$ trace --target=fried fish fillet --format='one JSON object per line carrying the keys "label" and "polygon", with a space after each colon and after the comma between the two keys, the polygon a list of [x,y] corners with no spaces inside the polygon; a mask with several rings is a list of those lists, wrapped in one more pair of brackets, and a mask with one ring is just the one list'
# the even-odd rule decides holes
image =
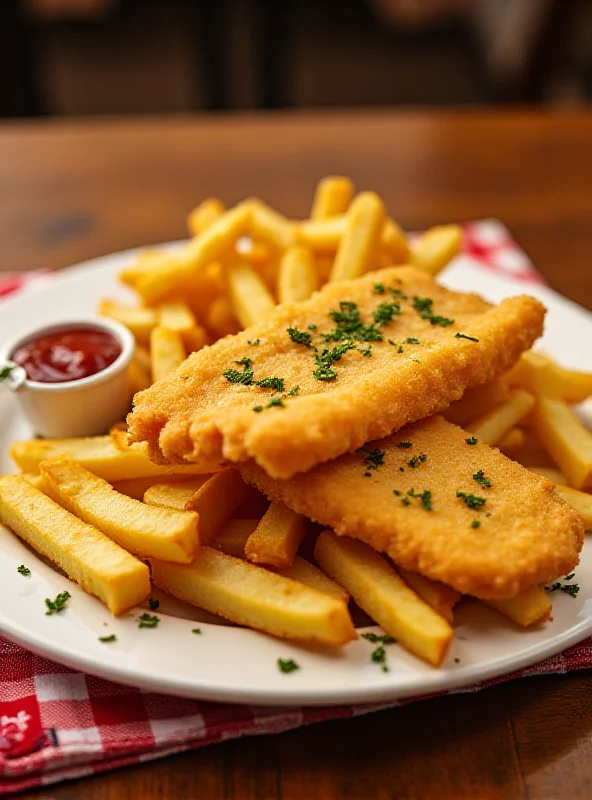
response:
{"label": "fried fish fillet", "polygon": [[419,268],[404,266],[371,273],[355,281],[330,284],[304,302],[279,306],[265,321],[193,354],[171,375],[135,397],[135,409],[128,418],[131,440],[149,442],[153,460],[169,462],[217,462],[221,456],[232,463],[253,459],[273,477],[287,478],[386,435],[406,424],[431,415],[459,399],[466,388],[487,382],[513,365],[521,353],[542,333],[544,308],[537,300],[526,296],[509,298],[494,308],[476,295],[449,292]]}
{"label": "fried fish fillet", "polygon": [[486,599],[509,598],[534,585],[548,582],[574,569],[583,541],[584,525],[577,513],[559,497],[550,481],[532,473],[487,445],[473,442],[471,435],[438,416],[407,426],[385,439],[366,445],[362,450],[283,481],[273,479],[252,462],[239,467],[243,478],[271,498],[343,535],[363,540],[405,568],[447,584],[462,593]]}

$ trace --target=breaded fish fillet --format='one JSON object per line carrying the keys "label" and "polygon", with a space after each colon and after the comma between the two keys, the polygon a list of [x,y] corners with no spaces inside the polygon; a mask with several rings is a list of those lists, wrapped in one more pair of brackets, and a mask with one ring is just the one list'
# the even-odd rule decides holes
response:
{"label": "breaded fish fillet", "polygon": [[252,458],[272,476],[284,478],[356,449],[369,440],[380,438],[408,423],[431,415],[460,398],[466,388],[487,382],[510,367],[542,332],[544,309],[537,300],[525,296],[510,298],[494,308],[476,295],[448,291],[420,269],[405,266],[376,272],[354,281],[328,285],[305,302],[281,305],[266,321],[193,354],[170,376],[135,396],[135,408],[128,419],[132,441],[149,441],[153,460],[215,463],[221,456],[234,463]]}
{"label": "breaded fish fillet", "polygon": [[252,462],[239,467],[243,478],[271,498],[343,535],[363,540],[404,567],[450,585],[458,591],[486,599],[511,597],[532,585],[550,581],[572,570],[579,560],[578,555],[583,542],[584,522],[557,494],[551,481],[532,473],[487,445],[473,442],[471,435],[438,416],[408,426],[387,438],[367,445],[360,452],[346,455],[286,481],[274,480]]}

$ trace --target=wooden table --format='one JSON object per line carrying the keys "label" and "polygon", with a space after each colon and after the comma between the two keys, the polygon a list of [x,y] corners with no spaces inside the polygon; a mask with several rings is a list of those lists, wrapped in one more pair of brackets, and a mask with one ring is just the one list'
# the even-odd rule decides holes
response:
{"label": "wooden table", "polygon": [[[396,219],[411,230],[440,222],[492,216],[504,220],[554,288],[588,306],[592,306],[592,114],[464,113],[452,114],[326,114],[299,116],[61,122],[4,125],[0,132],[0,269],[8,271],[53,269],[113,250],[184,237],[184,216],[203,196],[218,195],[228,204],[255,193],[293,217],[307,214],[315,180],[329,172],[351,174],[358,187],[378,190]],[[528,679],[473,694],[435,699],[349,721],[330,723],[281,735],[240,740],[31,794],[36,798],[102,800],[190,798],[332,799],[397,798],[476,800],[527,798],[588,798],[592,796],[592,698],[588,672],[571,675]]]}

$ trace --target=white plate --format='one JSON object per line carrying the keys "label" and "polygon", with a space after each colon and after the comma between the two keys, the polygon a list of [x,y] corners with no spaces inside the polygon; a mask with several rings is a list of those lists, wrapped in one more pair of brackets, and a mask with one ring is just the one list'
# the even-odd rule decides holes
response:
{"label": "white plate", "polygon": [[[592,633],[591,619],[592,543],[585,546],[576,576],[582,591],[574,598],[558,592],[553,596],[554,620],[531,631],[520,631],[498,614],[474,601],[460,607],[455,624],[455,639],[449,655],[440,670],[429,667],[396,645],[388,647],[390,671],[384,672],[369,660],[372,645],[362,639],[339,650],[284,642],[254,631],[229,626],[186,605],[165,598],[158,612],[161,619],[158,629],[137,629],[137,610],[115,620],[98,600],[88,595],[36,555],[6,529],[0,526],[0,632],[36,652],[62,663],[108,679],[188,697],[269,705],[324,705],[380,701],[441,691],[471,684],[530,665],[586,638]],[[92,312],[101,296],[127,299],[127,291],[116,283],[116,272],[133,258],[133,250],[94,260],[65,271],[33,289],[0,304],[0,328],[2,339],[15,334],[32,322],[49,323],[72,311]],[[592,315],[544,287],[532,287],[487,273],[468,258],[461,258],[447,271],[444,282],[453,288],[478,291],[491,300],[526,291],[539,297],[550,309],[543,347],[569,366],[590,369],[589,343],[592,339]],[[7,454],[11,442],[31,435],[7,390],[0,388],[0,473],[16,471]],[[60,615],[45,616],[44,598],[52,598],[66,588],[73,597]],[[279,672],[277,658],[294,658],[302,669],[289,674]],[[116,643],[102,644],[97,637],[115,633]],[[21,562],[32,570],[28,578],[16,573]],[[191,634],[197,619],[202,635]]]}

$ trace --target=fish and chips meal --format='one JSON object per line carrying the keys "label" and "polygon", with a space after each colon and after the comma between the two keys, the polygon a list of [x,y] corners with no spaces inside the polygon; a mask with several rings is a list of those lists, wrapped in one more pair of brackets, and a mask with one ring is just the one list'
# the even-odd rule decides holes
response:
{"label": "fish and chips meal", "polygon": [[[567,369],[531,348],[543,331],[545,308],[530,296],[511,297],[494,306],[475,294],[450,291],[436,281],[438,273],[460,252],[463,231],[456,225],[440,225],[416,237],[407,237],[374,192],[355,193],[350,179],[335,176],[318,182],[309,219],[294,222],[255,198],[227,210],[217,198],[205,200],[188,216],[191,239],[178,249],[144,251],[120,272],[120,280],[137,294],[134,306],[103,298],[97,311],[127,326],[137,345],[129,370],[131,413],[104,435],[79,439],[36,439],[14,443],[11,454],[21,474],[0,477],[0,521],[118,615],[150,601],[151,586],[234,623],[279,637],[339,647],[358,638],[354,620],[375,621],[385,634],[361,634],[378,645],[371,658],[387,671],[385,645],[395,641],[433,667],[443,663],[454,635],[455,610],[459,603],[485,603],[522,629],[551,619],[553,591],[576,595],[573,579],[586,531],[592,527],[592,435],[571,408],[592,395],[592,375]],[[69,593],[47,601],[48,615],[68,605]],[[143,613],[140,627],[156,627],[159,617]]]}

